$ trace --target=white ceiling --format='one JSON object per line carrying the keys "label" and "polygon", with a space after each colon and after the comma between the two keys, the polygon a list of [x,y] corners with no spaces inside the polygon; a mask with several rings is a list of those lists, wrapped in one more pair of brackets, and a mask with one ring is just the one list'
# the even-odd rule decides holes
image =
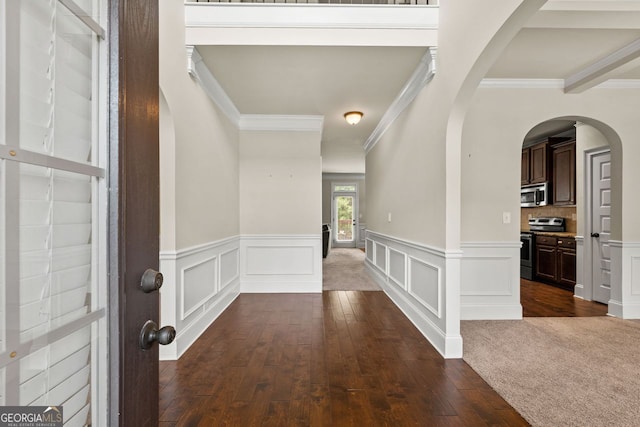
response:
{"label": "white ceiling", "polygon": [[[362,146],[411,75],[426,51],[426,47],[341,47],[319,46],[201,46],[197,47],[209,69],[242,114],[321,115],[325,118],[322,142],[323,172],[364,173],[365,164]],[[574,76],[640,38],[640,1],[611,0],[590,2],[550,0],[515,37],[485,76],[494,79],[565,79]],[[640,79],[640,60],[632,56],[624,69],[605,73],[605,78],[626,79]],[[362,122],[356,126],[348,126],[341,115],[350,110],[359,110],[365,113]],[[548,123],[532,131],[531,137],[561,128],[571,123]],[[639,55],[637,46],[633,54]]]}
{"label": "white ceiling", "polygon": [[[364,151],[362,146],[416,68],[426,49],[418,47],[333,47],[311,46],[199,46],[198,49],[206,65],[242,114],[313,115],[323,115],[325,119],[322,140],[323,171],[339,173],[364,173]],[[359,125],[349,126],[342,117],[344,113],[352,110],[362,111],[365,115]]]}

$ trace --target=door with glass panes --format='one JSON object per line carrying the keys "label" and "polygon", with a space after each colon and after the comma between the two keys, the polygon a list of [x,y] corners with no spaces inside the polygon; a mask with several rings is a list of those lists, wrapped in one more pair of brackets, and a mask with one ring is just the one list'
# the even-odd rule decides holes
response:
{"label": "door with glass panes", "polygon": [[[157,421],[157,349],[140,350],[141,319],[131,317],[130,312],[158,321],[157,294],[146,299],[137,296],[142,267],[157,267],[157,181],[157,109],[157,80],[157,1],[45,0],[10,0],[0,3],[0,211],[0,406],[62,406],[65,425],[154,425]],[[146,219],[141,231],[128,233],[127,224],[140,225],[130,219],[132,209]],[[136,184],[126,172],[137,160],[138,173],[150,175]],[[125,391],[151,397],[138,399],[130,406],[124,405]],[[148,63],[136,57],[141,51],[154,50]],[[142,192],[138,201],[131,201],[123,190]],[[122,28],[129,26],[137,32],[137,37],[124,37]],[[134,103],[147,107],[146,115],[137,114]],[[109,40],[119,41],[111,50],[113,61],[109,62]],[[126,247],[136,252],[132,261]],[[124,44],[137,45],[128,52]],[[107,27],[107,15],[114,25]],[[127,306],[123,300],[136,302]]]}
{"label": "door with glass panes", "polygon": [[356,247],[357,240],[358,206],[358,200],[357,185],[349,183],[332,183],[332,214],[333,236],[332,247]]}

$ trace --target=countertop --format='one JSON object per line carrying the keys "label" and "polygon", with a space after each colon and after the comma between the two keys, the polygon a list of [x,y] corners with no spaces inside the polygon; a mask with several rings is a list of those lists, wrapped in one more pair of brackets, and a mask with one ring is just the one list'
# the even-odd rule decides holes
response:
{"label": "countertop", "polygon": [[522,231],[530,232],[536,235],[545,236],[556,237],[571,238],[575,238],[576,234],[571,232],[556,232],[540,231],[536,231],[524,230]]}

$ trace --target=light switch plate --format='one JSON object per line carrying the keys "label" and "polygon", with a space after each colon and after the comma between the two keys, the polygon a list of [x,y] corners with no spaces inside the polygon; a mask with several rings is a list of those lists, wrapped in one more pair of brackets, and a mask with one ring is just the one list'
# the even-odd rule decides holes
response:
{"label": "light switch plate", "polygon": [[503,212],[502,216],[503,224],[510,224],[511,220],[511,213],[509,212]]}

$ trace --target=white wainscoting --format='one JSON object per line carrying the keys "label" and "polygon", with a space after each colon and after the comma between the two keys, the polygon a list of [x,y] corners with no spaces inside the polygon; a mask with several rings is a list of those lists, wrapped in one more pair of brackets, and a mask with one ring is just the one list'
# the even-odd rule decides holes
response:
{"label": "white wainscoting", "polygon": [[461,281],[460,285],[461,301],[461,320],[522,319],[522,307],[520,303],[520,252],[521,242],[517,242],[464,242],[460,245],[463,252],[461,263]]}
{"label": "white wainscoting", "polygon": [[322,234],[316,235],[260,235],[242,236],[240,242],[240,255],[241,263],[240,272],[241,292],[246,293],[317,293],[322,292]]}
{"label": "white wainscoting", "polygon": [[[576,244],[576,284],[574,288],[574,296],[581,299],[591,300],[591,293],[590,274],[585,274],[585,269],[587,265],[585,261],[585,255],[584,236],[575,236]],[[591,267],[590,262],[588,266]],[[588,279],[589,283],[586,283]]]}
{"label": "white wainscoting", "polygon": [[[457,308],[459,301],[459,289],[457,283],[452,283],[447,287],[447,265],[454,269],[459,268],[459,252],[446,254],[443,250],[381,234],[368,230],[366,240],[366,258],[365,263],[367,270],[384,291],[445,358],[462,358],[462,339],[459,332],[459,312]],[[455,271],[450,277],[451,281],[458,277]]]}
{"label": "white wainscoting", "polygon": [[206,329],[228,306],[240,293],[240,240],[238,236],[177,251],[168,251],[160,253],[160,268],[164,276],[164,283],[160,291],[161,297],[161,326],[173,325],[177,332],[174,342],[166,346],[160,346],[160,360],[177,360]]}
{"label": "white wainscoting", "polygon": [[611,256],[611,295],[608,306],[609,314],[618,317],[626,319],[640,319],[640,242],[623,242],[610,240]]}

